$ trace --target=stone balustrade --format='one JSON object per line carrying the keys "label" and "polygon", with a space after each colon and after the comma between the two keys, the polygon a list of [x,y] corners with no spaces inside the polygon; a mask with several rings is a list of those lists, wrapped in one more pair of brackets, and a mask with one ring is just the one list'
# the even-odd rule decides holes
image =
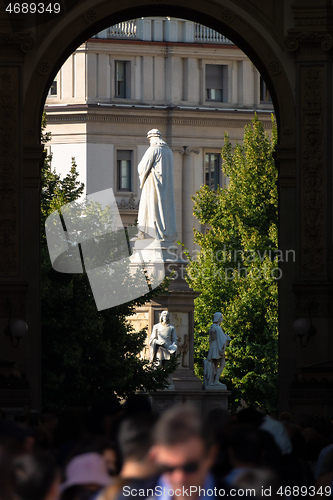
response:
{"label": "stone balustrade", "polygon": [[132,39],[150,41],[162,41],[175,42],[198,43],[234,44],[230,40],[220,33],[206,26],[190,21],[166,17],[167,18],[143,18],[126,21],[116,24],[96,34],[93,38],[122,39]]}

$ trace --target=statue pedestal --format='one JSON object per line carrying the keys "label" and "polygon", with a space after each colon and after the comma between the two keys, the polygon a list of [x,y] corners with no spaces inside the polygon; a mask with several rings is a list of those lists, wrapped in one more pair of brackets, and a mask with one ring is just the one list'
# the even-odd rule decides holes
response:
{"label": "statue pedestal", "polygon": [[133,252],[130,260],[134,263],[141,263],[141,262],[158,264],[162,262],[168,263],[169,262],[174,262],[178,261],[178,257],[176,253],[177,247],[173,241],[160,240],[156,240],[152,238],[146,238],[140,239],[131,240],[131,244]]}
{"label": "statue pedestal", "polygon": [[[160,390],[150,394],[154,409],[159,412],[173,405],[188,402],[198,406],[203,414],[207,414],[212,408],[221,407],[227,409],[229,392],[221,386],[213,386],[203,390],[203,383],[194,373],[194,299],[200,294],[191,289],[185,280],[186,262],[177,258],[175,245],[166,246],[164,242],[160,242],[162,246],[158,250],[158,244],[153,239],[147,246],[147,240],[135,240],[133,259],[139,258],[138,262],[147,262],[147,271],[150,266],[164,266],[165,275],[174,274],[174,278],[171,282],[168,293],[162,296],[156,297],[144,305],[136,308],[136,312],[130,319],[133,326],[137,331],[148,326],[148,334],[143,356],[149,359],[149,338],[154,325],[159,322],[159,317],[162,310],[168,310],[170,315],[170,324],[175,326],[178,339],[177,353],[180,354],[180,364],[172,376],[174,389]],[[157,259],[158,252],[163,259]]]}
{"label": "statue pedestal", "polygon": [[226,410],[228,409],[228,396],[232,393],[229,391],[216,391],[194,390],[174,390],[157,391],[148,395],[150,398],[154,412],[160,413],[169,408],[175,405],[186,404],[190,404],[198,408],[198,409],[204,417],[212,410],[216,408],[222,408]]}
{"label": "statue pedestal", "polygon": [[225,384],[219,383],[219,385],[208,385],[203,388],[207,391],[223,391],[227,390],[227,386]]}

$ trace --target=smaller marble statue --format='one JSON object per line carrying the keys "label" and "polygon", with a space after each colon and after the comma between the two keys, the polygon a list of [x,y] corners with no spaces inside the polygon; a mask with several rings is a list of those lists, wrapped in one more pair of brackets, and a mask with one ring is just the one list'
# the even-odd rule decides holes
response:
{"label": "smaller marble statue", "polygon": [[206,360],[204,360],[204,385],[205,389],[226,389],[226,385],[218,381],[221,375],[225,365],[225,348],[229,343],[231,339],[228,335],[224,333],[220,325],[223,318],[221,312],[217,312],[214,314],[213,323],[209,330],[209,340],[210,348]]}
{"label": "smaller marble statue", "polygon": [[169,312],[165,310],[160,313],[160,322],[154,325],[150,338],[149,344],[150,346],[150,362],[153,363],[157,362],[160,365],[164,365],[166,361],[170,360],[170,356],[176,352],[177,348],[177,337],[175,327],[170,324]]}

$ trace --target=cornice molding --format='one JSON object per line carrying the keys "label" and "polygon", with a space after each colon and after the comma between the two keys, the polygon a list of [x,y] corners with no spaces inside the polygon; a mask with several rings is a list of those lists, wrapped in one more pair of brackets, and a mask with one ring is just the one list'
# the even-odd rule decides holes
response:
{"label": "cornice molding", "polygon": [[[152,114],[148,116],[142,116],[142,114],[135,115],[117,114],[83,113],[49,114],[47,109],[48,125],[58,124],[81,123],[119,123],[144,125],[157,124],[168,124],[180,126],[216,127],[235,128],[239,128],[243,129],[249,122],[252,116],[248,114],[248,118],[226,118],[223,116],[211,118],[181,116],[159,115]],[[269,130],[273,127],[269,116],[269,120],[263,122],[264,128]]]}

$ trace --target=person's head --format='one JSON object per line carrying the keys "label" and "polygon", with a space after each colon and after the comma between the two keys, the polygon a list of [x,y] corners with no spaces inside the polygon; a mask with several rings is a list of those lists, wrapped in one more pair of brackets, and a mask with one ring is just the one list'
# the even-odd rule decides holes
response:
{"label": "person's head", "polygon": [[281,483],[278,474],[272,470],[263,468],[254,468],[241,472],[235,479],[233,485],[238,488],[244,491],[253,490],[255,491],[255,497],[260,498],[266,496],[268,492],[271,499],[275,499],[278,498],[277,492]]}
{"label": "person's head", "polygon": [[216,454],[216,449],[209,445],[204,432],[202,420],[196,408],[189,406],[173,407],[164,413],[156,424],[154,431],[154,445],[152,451],[154,457],[158,465],[164,472],[165,477],[173,489],[194,486],[203,486],[207,474],[214,462]]}
{"label": "person's head", "polygon": [[215,323],[220,324],[222,321],[223,317],[221,312],[216,312],[213,317],[213,323]]}
{"label": "person's head", "polygon": [[0,444],[9,455],[13,456],[17,456],[32,451],[34,446],[35,441],[34,436],[32,431],[16,422],[3,419],[0,419]]}
{"label": "person's head", "polygon": [[119,430],[118,440],[122,461],[122,468],[120,472],[121,477],[143,478],[152,476],[158,473],[156,465],[151,454],[151,450],[153,443],[152,434],[152,430],[157,419],[156,415],[150,414],[142,414],[125,419],[122,423]]}
{"label": "person's head", "polygon": [[263,423],[264,419],[264,414],[258,410],[252,407],[248,407],[238,411],[236,415],[237,419],[237,422],[244,424],[249,424],[254,425],[258,427]]}
{"label": "person's head", "polygon": [[108,474],[105,462],[102,456],[98,453],[84,453],[73,458],[67,465],[65,473],[66,478],[64,482],[60,485],[61,497],[62,500],[89,500],[102,488],[110,484],[112,480]]}
{"label": "person's head", "polygon": [[167,310],[163,310],[160,315],[160,321],[162,324],[165,323],[169,323],[170,315],[169,317],[169,312]]}
{"label": "person's head", "polygon": [[131,461],[134,462],[140,462],[146,459],[148,453],[153,443],[152,430],[157,419],[155,415],[142,414],[125,419],[120,426],[118,437],[118,442],[123,462]]}
{"label": "person's head", "polygon": [[251,467],[258,466],[261,462],[264,452],[264,442],[260,431],[256,426],[249,424],[235,424],[232,429],[229,439],[229,447],[228,447],[230,461],[233,467],[244,467],[242,466]]}
{"label": "person's head", "polygon": [[110,476],[114,476],[118,475],[120,467],[120,463],[119,450],[116,441],[110,440],[103,436],[86,436],[78,441],[72,447],[67,457],[67,463],[75,457],[79,455],[90,453],[97,453],[103,456],[107,469]]}
{"label": "person's head", "polygon": [[14,490],[17,496],[22,500],[53,500],[57,499],[59,494],[60,474],[54,461],[53,457],[46,453],[40,453],[38,454],[25,454],[18,457],[13,461],[14,485]]}
{"label": "person's head", "polygon": [[106,398],[96,401],[90,408],[87,418],[87,430],[90,435],[103,435],[113,439],[116,429],[116,423],[122,409],[119,401],[115,395],[111,395]]}
{"label": "person's head", "polygon": [[142,414],[152,414],[152,406],[149,399],[146,395],[140,394],[131,394],[123,404],[122,407],[124,414],[124,418],[131,417],[135,415]]}

